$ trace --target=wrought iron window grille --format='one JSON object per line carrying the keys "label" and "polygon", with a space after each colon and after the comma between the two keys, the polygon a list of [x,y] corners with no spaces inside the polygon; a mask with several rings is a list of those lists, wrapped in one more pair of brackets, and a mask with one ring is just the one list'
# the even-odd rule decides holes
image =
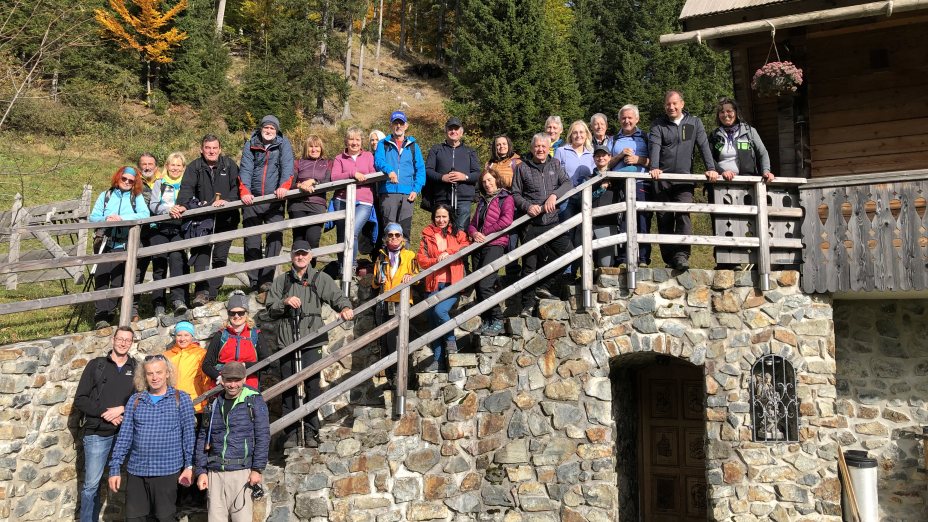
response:
{"label": "wrought iron window grille", "polygon": [[798,432],[799,403],[797,398],[795,372],[791,363],[783,357],[775,355],[765,355],[756,361],[752,367],[750,387],[751,395],[751,413],[753,429],[753,440],[760,442],[798,442]]}

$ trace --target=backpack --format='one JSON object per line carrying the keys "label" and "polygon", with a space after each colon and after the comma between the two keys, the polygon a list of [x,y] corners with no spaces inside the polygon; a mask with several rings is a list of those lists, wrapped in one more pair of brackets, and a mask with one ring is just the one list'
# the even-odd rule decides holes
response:
{"label": "backpack", "polygon": [[[97,357],[91,362],[97,365],[94,368],[94,376],[92,392],[94,401],[98,402],[102,393],[102,385],[105,384],[104,376],[105,366],[105,361],[103,357]],[[87,417],[86,413],[82,413],[82,415],[78,425],[81,429],[85,426]]]}
{"label": "backpack", "polygon": [[[249,337],[253,347],[257,350],[258,342],[258,338],[259,332],[257,327],[250,328]],[[225,345],[225,344],[231,336],[227,328],[223,328],[222,332],[220,336],[220,341],[219,345],[221,350]],[[237,349],[234,360],[238,360],[240,355]]]}
{"label": "backpack", "polygon": [[[114,227],[109,229],[99,228],[95,229],[94,234],[92,247],[95,254],[103,253],[103,249],[110,239],[115,239],[116,233],[125,234],[125,228],[118,228]],[[114,189],[110,187],[104,194],[103,209],[105,209],[112,195]],[[130,195],[130,202],[133,212],[137,212],[135,197]]]}

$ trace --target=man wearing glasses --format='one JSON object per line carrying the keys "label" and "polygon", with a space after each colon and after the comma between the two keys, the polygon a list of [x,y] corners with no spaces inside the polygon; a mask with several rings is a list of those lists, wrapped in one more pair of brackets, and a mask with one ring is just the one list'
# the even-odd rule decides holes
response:
{"label": "man wearing glasses", "polygon": [[176,379],[174,368],[164,355],[147,355],[135,380],[137,392],[131,396],[126,404],[123,422],[109,464],[109,488],[116,493],[121,485],[121,466],[128,458],[127,471],[125,517],[128,522],[140,522],[153,519],[159,522],[174,522],[178,485],[191,486],[193,470],[193,452],[195,439],[193,406],[189,394],[175,389]]}
{"label": "man wearing glasses", "polygon": [[84,368],[75,394],[74,405],[82,415],[80,424],[83,429],[84,467],[84,482],[81,488],[79,518],[80,522],[97,522],[100,514],[99,484],[116,435],[122,423],[126,402],[134,391],[134,378],[136,367],[136,360],[128,355],[134,340],[134,333],[130,327],[122,326],[117,328],[112,340],[112,348],[106,356],[94,358]]}
{"label": "man wearing glasses", "polygon": [[[304,240],[295,240],[291,252],[292,267],[290,271],[275,278],[267,297],[266,308],[271,320],[278,320],[278,346],[285,347],[297,340],[318,331],[324,325],[321,314],[323,304],[328,304],[345,322],[354,318],[350,300],[344,296],[336,282],[328,275],[310,266],[312,258],[308,242]],[[321,359],[321,349],[328,340],[327,335],[322,335],[310,341],[296,353],[281,359],[282,378],[286,379],[304,368]],[[319,373],[308,379],[308,391],[298,402],[296,391],[292,388],[283,394],[282,413],[284,417],[320,393]],[[318,416],[314,413],[309,416],[310,432],[306,438],[308,446],[318,445],[317,435],[320,426]],[[292,447],[297,441],[296,424],[286,430],[288,447]]]}

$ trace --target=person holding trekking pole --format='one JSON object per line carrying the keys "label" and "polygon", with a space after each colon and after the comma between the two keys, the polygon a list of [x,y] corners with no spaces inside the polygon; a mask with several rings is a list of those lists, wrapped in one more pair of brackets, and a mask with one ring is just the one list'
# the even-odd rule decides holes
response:
{"label": "person holding trekking pole", "polygon": [[[312,255],[307,241],[299,239],[293,242],[291,257],[292,266],[290,270],[274,279],[267,297],[266,306],[270,320],[281,320],[278,330],[278,346],[286,347],[298,340],[315,332],[323,326],[322,305],[327,303],[344,321],[351,321],[354,316],[350,300],[344,296],[340,288],[330,276],[310,266]],[[299,354],[299,366],[296,352],[281,359],[281,377],[285,379],[299,372],[302,367],[307,367],[321,359],[322,347],[329,339],[324,335],[311,340],[297,350]],[[282,415],[286,416],[320,393],[320,378],[318,373],[307,379],[308,393],[302,394],[298,403],[296,390],[291,389],[283,394]],[[310,432],[306,438],[306,445],[312,447],[318,445],[319,418],[312,412],[308,421]],[[285,430],[285,448],[297,445],[297,428],[292,425]]]}

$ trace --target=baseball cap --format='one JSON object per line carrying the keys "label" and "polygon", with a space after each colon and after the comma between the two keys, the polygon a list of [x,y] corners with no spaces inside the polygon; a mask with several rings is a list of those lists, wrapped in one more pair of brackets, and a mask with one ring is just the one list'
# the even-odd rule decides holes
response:
{"label": "baseball cap", "polygon": [[407,124],[408,120],[404,112],[402,111],[397,110],[392,113],[390,119],[391,122],[398,120],[402,121],[402,122]]}

